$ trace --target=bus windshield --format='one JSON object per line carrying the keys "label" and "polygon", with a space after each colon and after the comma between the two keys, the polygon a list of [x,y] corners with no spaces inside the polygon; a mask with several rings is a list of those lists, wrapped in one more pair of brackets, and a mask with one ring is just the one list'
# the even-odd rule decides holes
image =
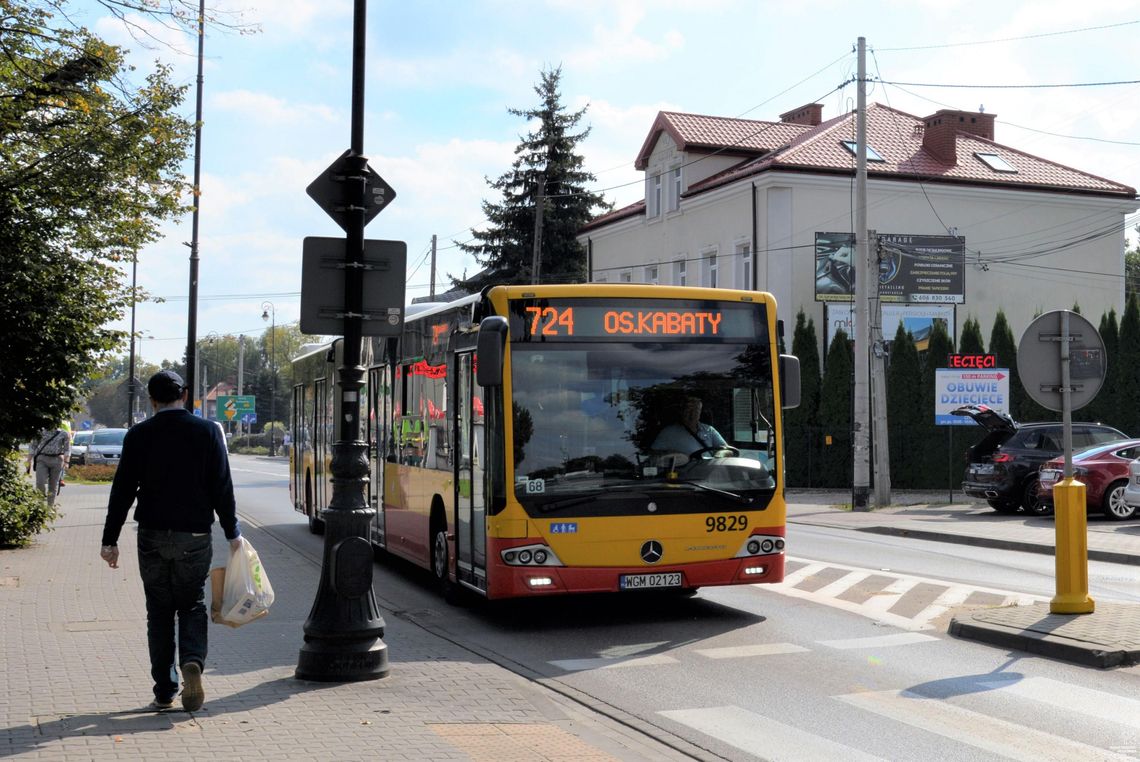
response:
{"label": "bus windshield", "polygon": [[[633,494],[674,510],[731,510],[769,500],[775,490],[775,454],[771,355],[767,344],[699,343],[647,342],[514,344],[512,350],[513,436],[516,496],[529,513],[578,512],[589,503],[619,503]],[[681,500],[663,500],[665,493]]]}

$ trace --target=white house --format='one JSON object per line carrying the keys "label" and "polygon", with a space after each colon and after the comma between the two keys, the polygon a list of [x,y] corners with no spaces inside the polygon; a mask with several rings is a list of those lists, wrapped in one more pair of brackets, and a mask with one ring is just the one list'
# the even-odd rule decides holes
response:
{"label": "white house", "polygon": [[[898,301],[882,325],[886,339],[893,337],[900,316],[937,314],[946,318],[955,337],[967,316],[977,318],[987,335],[997,309],[1003,309],[1017,337],[1037,313],[1076,305],[1095,322],[1110,307],[1122,312],[1124,301],[1125,216],[1140,207],[1135,189],[995,142],[995,115],[945,110],[922,119],[877,103],[867,107],[868,226],[885,237],[881,263],[884,298]],[[645,172],[645,200],[596,218],[578,233],[588,252],[592,282],[649,282],[763,290],[776,295],[781,319],[791,326],[799,310],[814,318],[826,343],[836,325],[850,319],[850,235],[854,225],[855,112],[823,122],[821,104],[808,104],[771,122],[667,112],[659,112],[637,157],[636,166]]]}

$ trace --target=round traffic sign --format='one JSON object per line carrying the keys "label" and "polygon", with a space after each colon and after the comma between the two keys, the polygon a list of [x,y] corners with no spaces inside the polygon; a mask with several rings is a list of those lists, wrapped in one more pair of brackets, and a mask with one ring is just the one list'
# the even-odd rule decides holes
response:
{"label": "round traffic sign", "polygon": [[[1095,396],[1102,386],[1106,370],[1105,346],[1094,325],[1078,313],[1066,310],[1058,310],[1043,314],[1034,320],[1024,332],[1019,343],[1017,363],[1020,380],[1027,394],[1045,408],[1055,411],[1063,410],[1062,363],[1061,349],[1064,342],[1069,349],[1069,367],[1070,409],[1075,410],[1087,405]],[[1067,318],[1067,335],[1063,327]]]}

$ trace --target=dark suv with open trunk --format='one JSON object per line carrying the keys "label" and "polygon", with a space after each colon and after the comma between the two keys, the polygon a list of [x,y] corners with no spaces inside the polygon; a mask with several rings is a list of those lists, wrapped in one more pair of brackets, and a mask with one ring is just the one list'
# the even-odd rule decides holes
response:
{"label": "dark suv with open trunk", "polygon": [[[1049,515],[1052,506],[1042,506],[1038,498],[1038,470],[1042,464],[1063,453],[1062,423],[1057,422],[1017,424],[1008,414],[980,405],[969,405],[951,411],[955,415],[968,416],[988,431],[987,435],[966,452],[967,462],[962,488],[966,495],[985,499],[990,506],[1000,513],[1014,513],[1020,508],[1033,515]],[[1126,434],[1099,423],[1072,423],[1073,450],[1077,451],[1095,445],[1126,439]]]}

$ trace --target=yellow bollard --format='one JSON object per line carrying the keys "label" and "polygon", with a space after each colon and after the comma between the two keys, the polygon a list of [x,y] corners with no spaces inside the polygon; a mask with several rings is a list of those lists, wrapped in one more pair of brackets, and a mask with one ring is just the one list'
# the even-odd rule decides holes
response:
{"label": "yellow bollard", "polygon": [[1078,614],[1093,613],[1096,604],[1088,594],[1086,488],[1084,484],[1071,477],[1054,484],[1053,490],[1056,536],[1055,568],[1056,572],[1056,594],[1050,602],[1050,612],[1054,614]]}

